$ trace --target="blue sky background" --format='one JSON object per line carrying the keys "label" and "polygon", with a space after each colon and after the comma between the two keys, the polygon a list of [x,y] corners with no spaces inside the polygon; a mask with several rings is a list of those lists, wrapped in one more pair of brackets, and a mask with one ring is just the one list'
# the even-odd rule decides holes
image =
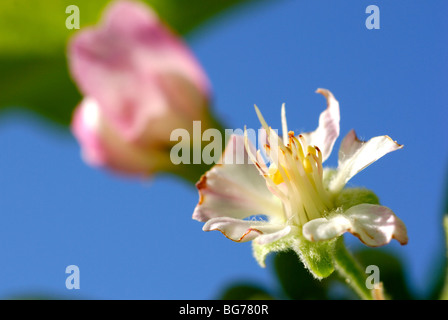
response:
{"label": "blue sky background", "polygon": [[[309,131],[316,127],[319,114],[325,107],[325,99],[313,92],[320,87],[330,89],[341,104],[341,136],[354,128],[363,139],[385,134],[405,145],[403,149],[387,155],[351,180],[350,185],[368,187],[378,194],[383,204],[391,208],[407,225],[410,241],[404,248],[395,242],[387,247],[405,260],[409,282],[418,294],[424,293],[437,261],[443,253],[443,235],[440,223],[446,192],[444,188],[447,169],[447,124],[448,43],[446,39],[448,2],[442,0],[424,1],[373,1],[287,0],[255,6],[248,6],[223,16],[187,39],[213,83],[215,109],[230,128],[260,128],[252,104],[257,104],[273,128],[280,128],[280,106],[285,101],[289,128],[298,131]],[[202,233],[202,224],[190,218],[199,197],[195,188],[175,178],[157,177],[150,181],[127,180],[86,166],[80,159],[78,144],[70,134],[29,115],[7,115],[0,119],[0,223],[0,299],[22,294],[40,293],[69,298],[118,299],[213,299],[229,283],[239,280],[253,281],[264,286],[276,286],[271,270],[260,268],[252,257],[250,244],[234,244],[218,232]],[[65,289],[65,268],[73,263],[81,270],[81,290]],[[367,30],[365,8],[372,4],[378,5],[381,11],[381,30]],[[347,236],[349,248],[357,248],[363,246],[351,236]],[[336,151],[328,161],[328,165],[336,166]]]}

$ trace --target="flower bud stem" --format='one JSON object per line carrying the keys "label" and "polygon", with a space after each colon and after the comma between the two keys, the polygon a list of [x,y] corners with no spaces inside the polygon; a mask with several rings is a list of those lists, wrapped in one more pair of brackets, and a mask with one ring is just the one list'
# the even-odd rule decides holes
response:
{"label": "flower bud stem", "polygon": [[[187,164],[180,163],[182,164],[168,166],[163,172],[174,175],[181,178],[193,186],[198,182],[203,174],[209,170],[210,170],[214,163],[210,164],[207,164],[202,161],[198,164],[194,164],[193,161],[191,163]],[[223,124],[218,120],[216,116],[209,111],[208,110],[204,117],[205,121],[202,121],[202,126],[203,124],[201,135],[202,136],[203,131],[210,128],[218,130],[221,134],[222,140],[222,145],[220,149],[214,151],[222,153],[227,143],[225,139],[225,128]],[[201,141],[200,150],[200,154],[205,145],[209,143],[208,141]],[[192,144],[190,154],[192,154],[195,152],[194,148],[194,144]],[[171,150],[167,150],[168,154]],[[221,153],[216,157],[221,156]]]}
{"label": "flower bud stem", "polygon": [[340,276],[344,279],[346,284],[352,288],[358,295],[361,299],[366,300],[373,300],[374,298],[371,290],[367,288],[366,283],[367,278],[366,274],[357,260],[353,256],[346,248],[344,244],[343,237],[340,237],[337,241],[335,250],[333,258],[334,258],[335,268],[339,273]]}

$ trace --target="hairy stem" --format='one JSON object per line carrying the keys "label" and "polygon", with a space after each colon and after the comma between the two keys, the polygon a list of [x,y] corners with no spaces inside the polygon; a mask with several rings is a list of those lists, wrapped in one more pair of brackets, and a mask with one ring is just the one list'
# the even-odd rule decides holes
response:
{"label": "hairy stem", "polygon": [[346,248],[344,244],[343,237],[340,237],[337,242],[335,251],[334,256],[335,268],[343,278],[348,286],[350,286],[358,295],[361,299],[366,300],[371,300],[376,299],[372,291],[366,287],[366,281],[367,279],[366,274],[363,269],[359,263]]}

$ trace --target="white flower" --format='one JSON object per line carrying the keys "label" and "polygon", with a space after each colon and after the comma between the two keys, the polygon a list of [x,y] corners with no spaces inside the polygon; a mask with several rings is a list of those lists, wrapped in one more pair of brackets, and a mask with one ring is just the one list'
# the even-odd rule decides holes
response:
{"label": "white flower", "polygon": [[[338,166],[336,170],[324,169],[322,164],[329,157],[336,139],[339,135],[339,104],[330,91],[322,89],[316,90],[327,98],[327,108],[320,115],[318,128],[313,132],[296,135],[292,131],[288,132],[284,107],[282,107],[282,123],[283,135],[282,139],[268,126],[257,107],[257,114],[267,135],[267,143],[264,151],[270,161],[264,161],[261,151],[256,152],[247,137],[233,136],[228,143],[224,156],[244,157],[250,159],[243,165],[241,159],[230,163],[217,164],[203,176],[197,185],[200,195],[200,200],[194,211],[193,218],[204,223],[203,231],[219,230],[228,238],[234,241],[243,242],[253,240],[256,245],[275,248],[275,243],[281,240],[299,239],[300,245],[308,245],[304,242],[321,242],[336,238],[346,232],[350,232],[368,246],[377,247],[388,243],[394,238],[402,244],[407,244],[407,232],[404,224],[390,209],[368,199],[377,199],[373,193],[364,189],[343,188],[353,176],[386,154],[403,147],[387,136],[375,137],[366,142],[358,140],[354,131],[350,131],[340,145]],[[245,147],[245,153],[237,152],[243,143]],[[263,264],[265,252],[259,262]],[[262,249],[267,252],[271,249]]]}

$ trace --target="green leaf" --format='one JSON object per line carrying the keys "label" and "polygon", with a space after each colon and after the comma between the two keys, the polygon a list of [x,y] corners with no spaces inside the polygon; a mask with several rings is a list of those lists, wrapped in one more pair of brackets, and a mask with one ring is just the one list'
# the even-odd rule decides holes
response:
{"label": "green leaf", "polygon": [[[102,10],[110,0],[41,0],[37,1],[21,0],[1,1],[0,8],[0,87],[0,110],[10,107],[23,107],[34,111],[54,121],[64,125],[69,125],[73,111],[80,100],[80,95],[68,72],[66,58],[66,48],[67,40],[77,30],[70,30],[66,28],[66,20],[72,12],[66,13],[67,6],[74,5],[79,7],[81,28],[94,24],[98,21]],[[183,35],[190,32],[226,9],[252,0],[215,0],[211,1],[195,0],[144,0],[158,12],[162,19],[166,21],[173,29]]]}
{"label": "green leaf", "polygon": [[237,283],[229,286],[223,290],[218,299],[223,300],[272,300],[273,298],[265,289],[257,285],[249,283],[241,282],[242,283]]}
{"label": "green leaf", "polygon": [[252,241],[253,254],[256,260],[262,268],[266,267],[265,261],[267,256],[272,252],[280,252],[289,250],[297,241],[292,237],[288,237],[281,239],[269,244],[261,245],[258,244],[254,241]]}
{"label": "green leaf", "polygon": [[283,291],[283,295],[287,298],[295,300],[324,300],[328,299],[327,292],[329,282],[327,278],[318,282],[304,266],[294,251],[290,250],[289,251],[277,253],[274,258],[274,270],[279,283]]}
{"label": "green leaf", "polygon": [[0,91],[0,108],[4,109],[11,108],[25,108],[33,111],[55,122],[67,125],[70,123],[73,110],[81,98],[79,93],[69,77],[64,56],[49,56],[47,57],[30,57],[26,58],[20,57],[0,57],[0,84],[2,88]]}
{"label": "green leaf", "polygon": [[343,237],[339,237],[336,244],[336,248],[334,252],[334,257],[335,267],[338,272],[338,274],[347,285],[351,287],[356,294],[361,298],[365,300],[372,300],[374,297],[373,293],[366,285],[367,275],[366,277],[365,271],[360,262],[349,252],[345,246]]}
{"label": "green leaf", "polygon": [[365,188],[345,188],[340,192],[334,200],[334,206],[337,208],[341,207],[345,211],[352,207],[357,205],[366,203],[371,204],[375,204],[375,205],[380,203],[378,198],[374,192]]}
{"label": "green leaf", "polygon": [[318,242],[311,242],[307,240],[301,235],[291,235],[280,239],[272,243],[261,245],[253,242],[253,253],[255,258],[261,267],[265,267],[265,262],[266,258],[269,253],[287,251],[291,249],[295,251],[297,255],[297,257],[315,278],[320,280],[329,276],[333,273],[334,269],[333,258],[332,254],[334,249],[335,241],[333,240]]}
{"label": "green leaf", "polygon": [[334,271],[333,252],[334,250],[335,240],[331,240],[318,242],[311,242],[302,237],[300,237],[299,241],[293,246],[293,250],[297,253],[305,267],[308,269],[315,278],[320,280],[326,278],[331,275]]}
{"label": "green leaf", "polygon": [[[448,263],[445,262],[445,277],[444,284],[440,297],[441,300],[448,300]],[[445,235],[446,247],[445,245],[446,254],[445,258],[448,259],[448,216],[446,213],[443,220],[444,225]]]}
{"label": "green leaf", "polygon": [[440,230],[443,235],[445,242],[440,251],[434,260],[431,265],[432,267],[429,273],[430,274],[429,287],[430,288],[429,292],[425,298],[432,300],[439,299],[444,300],[448,300],[448,195],[448,170],[446,170],[445,177],[445,182],[442,203],[442,213]]}
{"label": "green leaf", "polygon": [[397,300],[405,300],[414,299],[409,287],[408,286],[408,281],[402,261],[399,258],[396,253],[386,251],[385,249],[373,248],[367,248],[355,252],[355,256],[361,264],[365,267],[372,265],[378,266],[380,273],[380,280],[383,284],[385,293],[387,298]]}
{"label": "green leaf", "polygon": [[445,195],[444,202],[443,223],[444,227],[445,245],[445,256],[444,263],[445,275],[444,284],[440,297],[443,300],[448,300],[448,196],[446,196],[448,192],[448,173],[447,176],[445,180]]}

